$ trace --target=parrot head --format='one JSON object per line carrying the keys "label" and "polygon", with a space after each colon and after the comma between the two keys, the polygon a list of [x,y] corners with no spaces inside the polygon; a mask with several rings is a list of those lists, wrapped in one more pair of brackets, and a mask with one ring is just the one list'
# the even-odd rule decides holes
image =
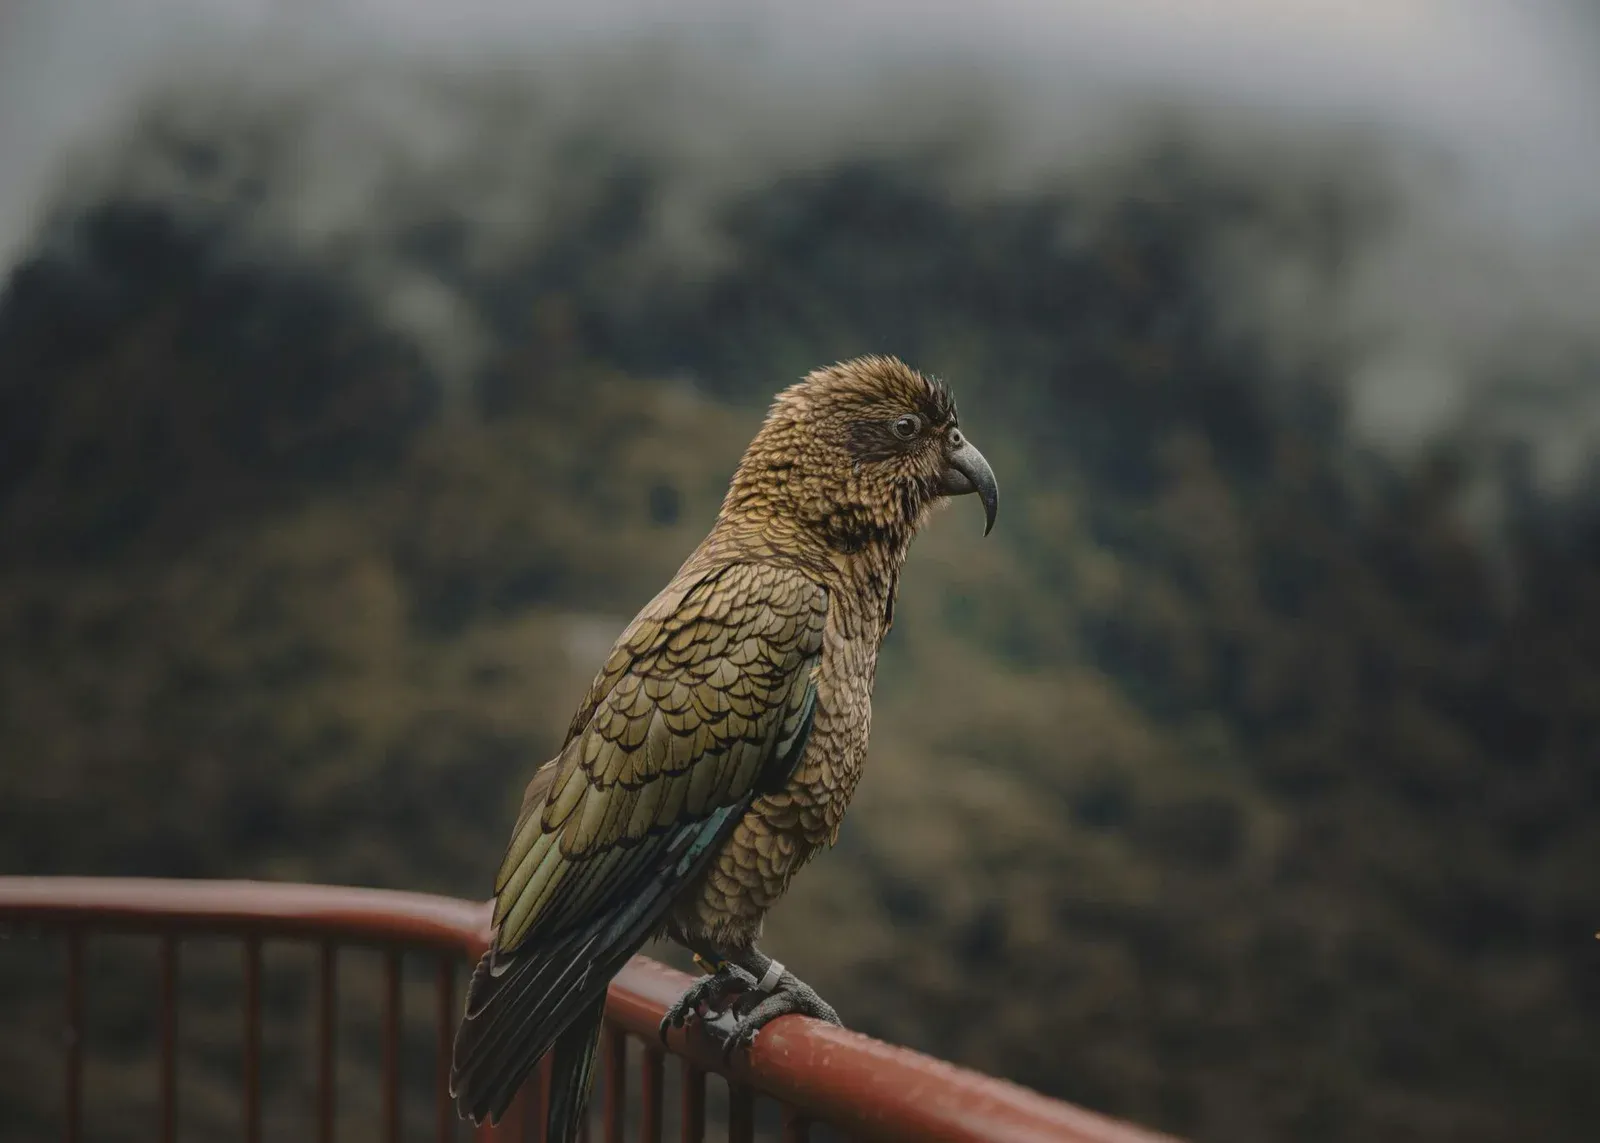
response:
{"label": "parrot head", "polygon": [[855,551],[876,543],[902,549],[933,509],[950,497],[976,494],[985,511],[985,536],[993,528],[998,502],[997,482],[990,465],[960,427],[954,398],[941,380],[920,373],[894,357],[864,356],[816,370],[778,395],[763,426],[746,452],[724,508],[747,511],[759,505],[800,523],[836,550]]}

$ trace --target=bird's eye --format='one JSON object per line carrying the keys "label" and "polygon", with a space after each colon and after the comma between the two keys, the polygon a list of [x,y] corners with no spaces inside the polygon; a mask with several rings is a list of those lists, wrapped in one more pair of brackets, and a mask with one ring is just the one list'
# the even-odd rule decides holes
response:
{"label": "bird's eye", "polygon": [[892,430],[895,436],[902,440],[910,440],[917,436],[921,428],[921,419],[914,414],[906,414],[893,421]]}

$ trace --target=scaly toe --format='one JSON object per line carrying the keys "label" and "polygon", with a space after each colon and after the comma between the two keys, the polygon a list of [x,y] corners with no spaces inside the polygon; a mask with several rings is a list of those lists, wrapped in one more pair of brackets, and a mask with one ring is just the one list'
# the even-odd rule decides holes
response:
{"label": "scaly toe", "polygon": [[665,1045],[670,1029],[683,1026],[689,1014],[698,1008],[712,978],[708,976],[701,978],[691,985],[667,1011],[659,1025],[659,1033],[661,1040]]}
{"label": "scaly toe", "polygon": [[664,1016],[659,1026],[659,1034],[664,1044],[671,1029],[684,1026],[690,1015],[699,1012],[703,1005],[707,1011],[718,1012],[725,1010],[729,999],[754,987],[756,982],[747,972],[730,963],[725,963],[715,973],[700,978],[690,985]]}
{"label": "scaly toe", "polygon": [[767,1024],[781,1016],[795,1014],[808,1016],[836,1026],[843,1026],[836,1011],[818,996],[816,992],[790,973],[785,971],[771,994],[765,997],[740,1019],[723,1046],[724,1059],[730,1059],[735,1051],[741,1048],[749,1049],[759,1033]]}

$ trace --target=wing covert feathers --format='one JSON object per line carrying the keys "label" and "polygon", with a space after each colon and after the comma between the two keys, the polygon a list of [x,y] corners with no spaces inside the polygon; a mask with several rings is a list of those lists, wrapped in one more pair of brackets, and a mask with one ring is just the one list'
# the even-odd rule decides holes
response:
{"label": "wing covert feathers", "polygon": [[473,976],[454,1050],[451,1088],[462,1111],[480,1122],[500,1115],[538,1059],[555,1045],[569,1108],[581,1109],[593,1067],[583,1059],[586,1014],[598,1012],[610,979],[657,926],[679,892],[699,875],[757,796],[782,787],[803,750],[813,714],[827,605],[827,592],[799,570],[770,563],[729,564],[675,580],[633,621],[595,680],[557,757],[541,767],[529,785],[512,840],[496,878],[495,939]]}
{"label": "wing covert feathers", "polygon": [[698,581],[668,609],[648,608],[618,642],[629,654],[619,669],[615,653],[596,685],[607,689],[585,702],[590,718],[571,735],[552,767],[542,805],[528,804],[496,879],[497,949],[513,949],[539,925],[578,922],[616,886],[614,872],[628,864],[624,851],[654,842],[754,793],[778,744],[792,739],[821,646],[826,592],[797,570],[762,564],[740,564]]}

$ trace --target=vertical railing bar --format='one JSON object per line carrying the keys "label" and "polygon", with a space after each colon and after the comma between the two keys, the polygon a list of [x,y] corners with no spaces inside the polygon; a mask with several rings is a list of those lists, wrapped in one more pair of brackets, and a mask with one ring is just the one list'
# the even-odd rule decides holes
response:
{"label": "vertical railing bar", "polygon": [[260,1143],[261,1135],[260,1073],[261,1069],[261,975],[262,959],[261,938],[251,934],[244,941],[244,1042],[243,1046],[244,1132],[246,1143]]}
{"label": "vertical railing bar", "polygon": [[84,934],[74,927],[67,934],[66,1021],[65,1060],[65,1143],[78,1143],[81,1136],[81,1113],[83,1046],[85,1037],[83,991]]}
{"label": "vertical railing bar", "polygon": [[605,1099],[603,1126],[603,1143],[624,1143],[626,1112],[626,1065],[627,1043],[626,1033],[616,1025],[606,1021],[603,1030],[603,1040]]}
{"label": "vertical railing bar", "polygon": [[530,1081],[525,1081],[523,1087],[514,1098],[513,1102],[507,1113],[510,1126],[506,1131],[507,1137],[518,1143],[537,1143],[543,1138],[542,1126],[530,1109],[534,1090]]}
{"label": "vertical railing bar", "polygon": [[164,1143],[174,1143],[176,1136],[176,1071],[178,946],[176,937],[164,933],[160,939],[160,973],[158,994],[160,1050],[159,1101],[160,1123],[160,1140]]}
{"label": "vertical railing bar", "polygon": [[455,1136],[457,1118],[450,1094],[450,1076],[453,1042],[453,1028],[456,1015],[454,998],[455,966],[452,956],[444,955],[438,961],[436,987],[437,1012],[436,1079],[436,1133],[438,1143],[452,1143]]}
{"label": "vertical railing bar", "polygon": [[335,1045],[337,948],[333,941],[325,940],[321,945],[320,955],[317,1058],[318,1066],[317,1093],[318,1143],[333,1143],[335,1130]]}
{"label": "vertical railing bar", "polygon": [[641,1065],[641,1116],[639,1136],[639,1143],[662,1143],[663,1123],[663,1099],[664,1055],[647,1042],[643,1046]]}
{"label": "vertical railing bar", "polygon": [[533,1102],[536,1091],[532,1077],[522,1082],[522,1088],[506,1113],[509,1117],[510,1127],[505,1136],[519,1143],[528,1143],[532,1140],[540,1140],[545,1137],[541,1133],[542,1128],[534,1111]]}
{"label": "vertical railing bar", "polygon": [[528,1094],[528,1116],[530,1116],[531,1136],[536,1143],[550,1143],[550,1091],[555,1083],[555,1061],[547,1051],[539,1063],[539,1079],[525,1089]]}
{"label": "vertical railing bar", "polygon": [[782,1105],[782,1122],[781,1143],[809,1143],[809,1134],[810,1120],[804,1113],[789,1105]]}
{"label": "vertical railing bar", "polygon": [[705,1130],[706,1073],[684,1060],[682,1075],[682,1143],[703,1143]]}
{"label": "vertical railing bar", "polygon": [[400,949],[391,947],[385,951],[384,973],[385,989],[383,1027],[383,1136],[386,1143],[399,1143],[401,1131],[400,1120],[400,1057],[402,1022],[402,955]]}
{"label": "vertical railing bar", "polygon": [[548,1111],[552,1097],[553,1071],[553,1059],[550,1053],[546,1053],[538,1067],[538,1079],[524,1085],[524,1112],[527,1118],[529,1136],[534,1143],[548,1143]]}
{"label": "vertical railing bar", "polygon": [[728,1143],[753,1143],[754,1131],[754,1106],[752,1090],[747,1086],[730,1080],[728,1084],[729,1094],[728,1127]]}

